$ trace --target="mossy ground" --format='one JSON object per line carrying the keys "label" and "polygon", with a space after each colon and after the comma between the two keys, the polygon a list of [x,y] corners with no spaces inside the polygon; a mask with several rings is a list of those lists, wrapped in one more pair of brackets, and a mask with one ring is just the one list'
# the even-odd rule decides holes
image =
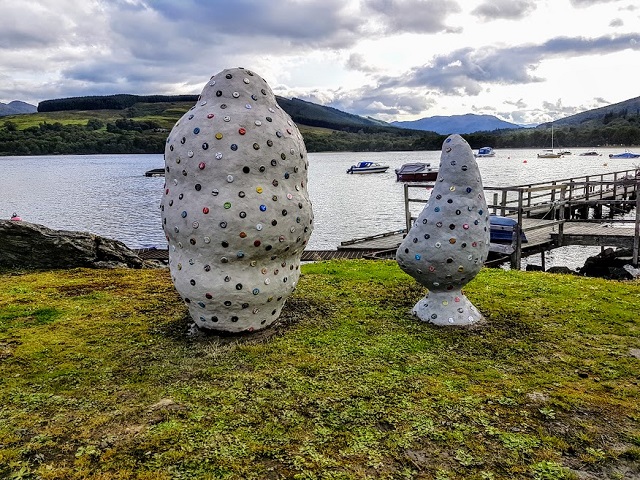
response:
{"label": "mossy ground", "polygon": [[305,265],[296,293],[290,298],[278,324],[253,336],[230,337],[190,333],[190,322],[166,270],[79,270],[35,272],[5,272],[0,275],[0,478],[85,479],[276,479],[280,478],[327,479],[512,479],[639,478],[640,468],[640,282],[617,282],[560,275],[484,269],[464,290],[486,317],[485,324],[469,328],[441,328],[421,323],[410,316],[410,308],[426,292],[392,262],[336,261]]}

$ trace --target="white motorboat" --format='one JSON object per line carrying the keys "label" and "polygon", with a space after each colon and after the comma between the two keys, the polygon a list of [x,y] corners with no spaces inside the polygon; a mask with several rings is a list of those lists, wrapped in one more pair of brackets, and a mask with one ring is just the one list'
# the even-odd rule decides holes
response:
{"label": "white motorboat", "polygon": [[346,172],[350,174],[378,173],[385,173],[389,166],[374,162],[363,161],[351,166]]}
{"label": "white motorboat", "polygon": [[476,158],[489,157],[493,157],[495,156],[495,152],[493,148],[491,147],[482,147],[474,155]]}

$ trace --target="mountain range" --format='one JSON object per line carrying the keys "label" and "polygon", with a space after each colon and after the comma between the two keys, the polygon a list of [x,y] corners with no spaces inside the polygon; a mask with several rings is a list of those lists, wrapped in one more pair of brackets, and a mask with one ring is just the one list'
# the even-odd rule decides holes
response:
{"label": "mountain range", "polygon": [[464,115],[438,116],[428,117],[412,121],[399,121],[391,122],[392,126],[417,130],[433,131],[439,134],[446,135],[452,133],[466,134],[481,131],[491,131],[505,129],[516,129],[523,128],[522,126],[501,120],[495,116],[489,115],[466,114]]}
{"label": "mountain range", "polygon": [[37,107],[28,103],[20,101],[13,101],[7,104],[0,102],[0,116],[33,113],[37,112]]}

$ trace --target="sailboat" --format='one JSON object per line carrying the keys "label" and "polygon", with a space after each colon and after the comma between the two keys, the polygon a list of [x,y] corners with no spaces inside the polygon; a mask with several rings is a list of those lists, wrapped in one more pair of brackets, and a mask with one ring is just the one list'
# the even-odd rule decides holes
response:
{"label": "sailboat", "polygon": [[563,154],[554,152],[553,147],[553,137],[554,133],[553,128],[553,124],[552,122],[551,129],[551,149],[547,149],[542,151],[542,152],[537,154],[538,159],[539,158],[560,158]]}

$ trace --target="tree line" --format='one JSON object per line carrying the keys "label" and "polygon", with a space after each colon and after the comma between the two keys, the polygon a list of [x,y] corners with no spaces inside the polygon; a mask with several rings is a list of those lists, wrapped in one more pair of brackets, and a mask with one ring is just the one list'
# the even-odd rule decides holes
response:
{"label": "tree line", "polygon": [[74,154],[162,153],[166,139],[167,133],[158,132],[156,128],[145,122],[138,122],[124,119],[106,124],[96,119],[89,119],[86,125],[71,124],[65,125],[58,122],[52,123],[43,122],[38,125],[18,130],[13,122],[7,121],[0,130],[0,155],[29,155]]}

